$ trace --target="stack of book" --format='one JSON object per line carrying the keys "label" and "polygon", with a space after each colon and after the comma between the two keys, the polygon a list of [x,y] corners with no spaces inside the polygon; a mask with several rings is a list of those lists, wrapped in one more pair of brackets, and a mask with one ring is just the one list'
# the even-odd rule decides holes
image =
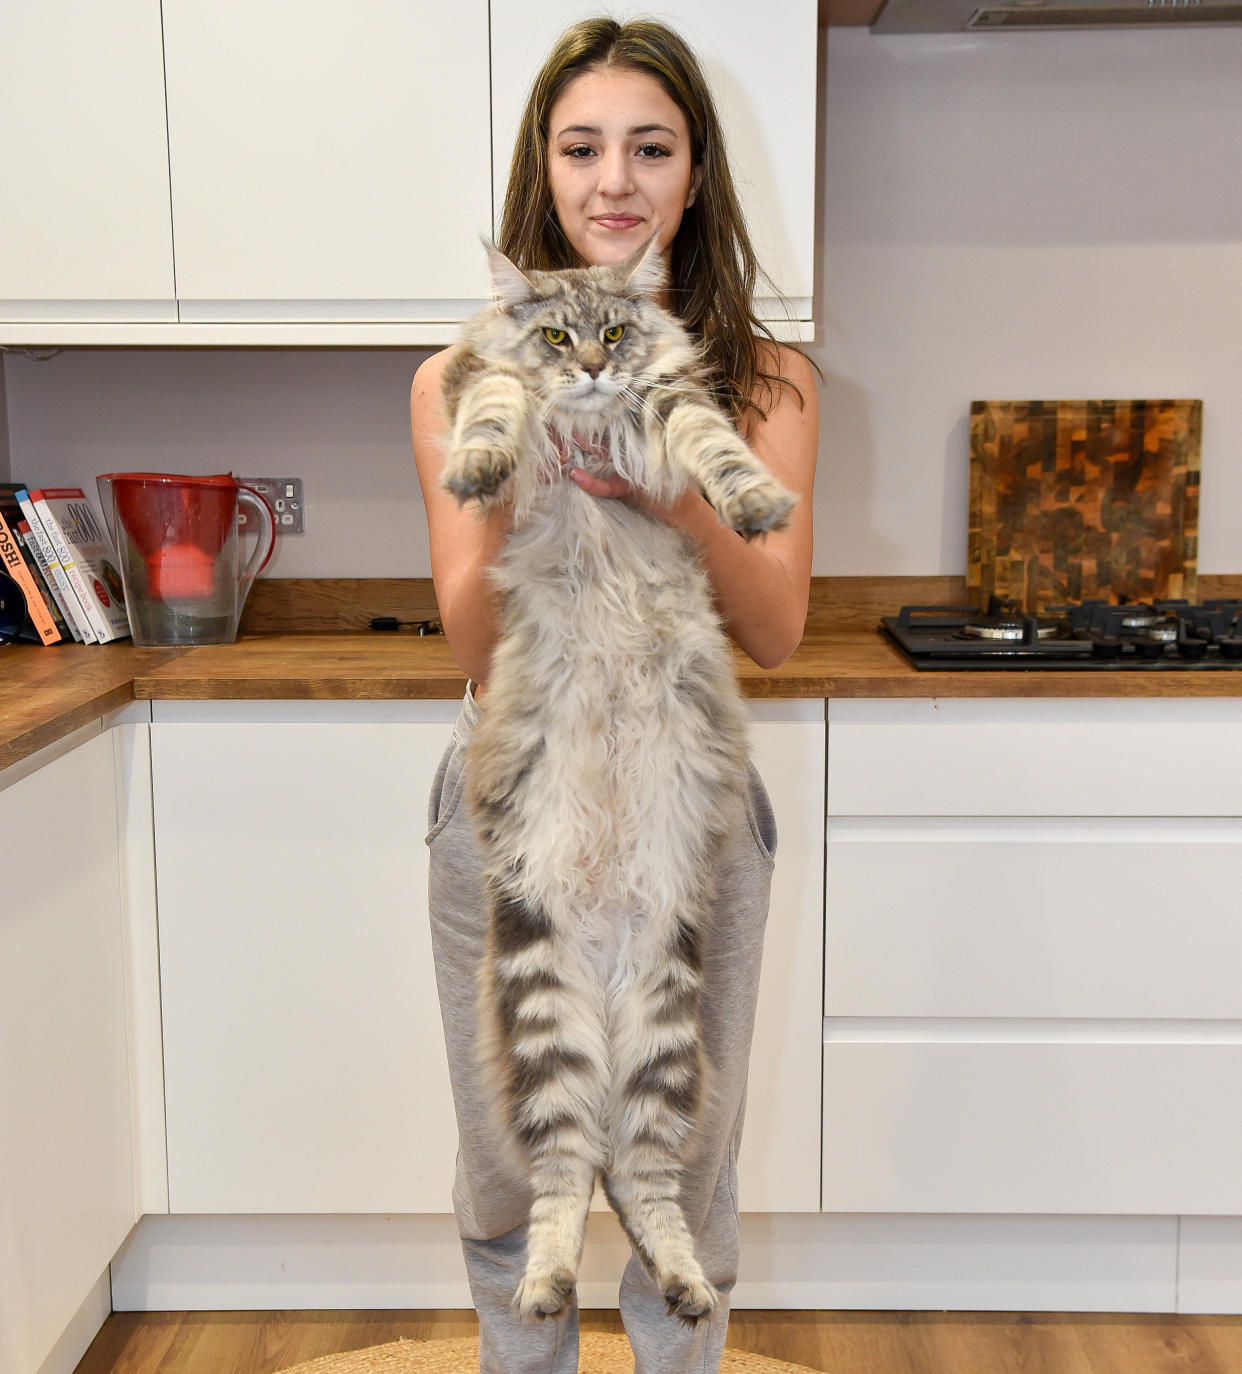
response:
{"label": "stack of book", "polygon": [[80,488],[29,489],[22,484],[0,483],[0,574],[9,580],[3,584],[6,604],[16,594],[25,599],[24,615],[8,615],[9,622],[22,625],[17,637],[49,645],[63,642],[104,643],[130,635],[118,560],[101,517]]}

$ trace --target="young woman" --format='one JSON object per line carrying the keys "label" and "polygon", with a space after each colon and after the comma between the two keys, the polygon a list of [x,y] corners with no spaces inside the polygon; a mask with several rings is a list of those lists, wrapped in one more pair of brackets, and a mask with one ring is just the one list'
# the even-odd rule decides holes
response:
{"label": "young woman", "polygon": [[[658,231],[672,277],[666,304],[701,341],[716,374],[718,398],[751,448],[783,485],[802,496],[787,528],[749,544],[724,525],[697,491],[651,512],[686,533],[699,549],[729,634],[759,666],[775,667],[801,639],[809,595],[812,489],[818,437],[813,370],[801,355],[772,341],[752,315],[751,296],[757,269],[731,179],[717,115],[697,60],[676,33],[654,22],[597,19],[578,24],[563,35],[534,82],[515,147],[498,246],[522,269],[547,269],[620,261]],[[523,1270],[529,1190],[494,1137],[475,1062],[475,980],[487,933],[479,851],[461,801],[464,745],[485,699],[489,660],[497,634],[496,605],[488,574],[508,529],[503,507],[484,520],[441,488],[445,427],[439,389],[446,354],[437,354],[419,368],[410,396],[414,450],[428,516],[432,570],[442,621],[458,663],[472,680],[453,744],[442,763],[431,798],[431,911],[433,944],[461,1140],[454,1202],[479,1324],[482,1374],[572,1374],[576,1369],[576,1310],[545,1323],[520,1319],[510,1305]],[[737,1259],[736,1159],[775,835],[769,803],[755,777],[746,832],[733,837],[719,861],[712,933],[704,959],[703,1036],[720,1088],[701,1124],[680,1194],[701,1263],[723,1299],[716,1314],[690,1328],[667,1314],[663,1297],[635,1257],[622,1279],[620,1306],[639,1374],[711,1374],[719,1365]],[[569,478],[599,500],[638,500],[625,482],[570,469]]]}

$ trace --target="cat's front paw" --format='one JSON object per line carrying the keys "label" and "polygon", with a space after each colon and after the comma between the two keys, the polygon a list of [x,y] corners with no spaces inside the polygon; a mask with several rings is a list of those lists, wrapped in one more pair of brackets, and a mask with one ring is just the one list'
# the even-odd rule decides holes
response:
{"label": "cat's front paw", "polygon": [[534,1273],[528,1270],[519,1286],[513,1303],[522,1317],[546,1318],[559,1315],[565,1308],[575,1285],[575,1275],[566,1269],[557,1269],[546,1273]]}
{"label": "cat's front paw", "polygon": [[688,1325],[694,1325],[702,1318],[711,1315],[716,1309],[719,1299],[714,1287],[701,1275],[679,1275],[665,1280],[662,1289],[669,1314],[677,1317]]}
{"label": "cat's front paw", "polygon": [[747,479],[730,489],[716,504],[717,511],[725,523],[749,540],[773,530],[784,528],[788,523],[788,518],[798,500],[797,496],[787,490],[767,474],[763,473]]}
{"label": "cat's front paw", "polygon": [[442,483],[457,499],[459,504],[475,499],[485,503],[494,498],[513,472],[515,464],[514,456],[505,450],[484,443],[464,443],[451,451],[442,476]]}

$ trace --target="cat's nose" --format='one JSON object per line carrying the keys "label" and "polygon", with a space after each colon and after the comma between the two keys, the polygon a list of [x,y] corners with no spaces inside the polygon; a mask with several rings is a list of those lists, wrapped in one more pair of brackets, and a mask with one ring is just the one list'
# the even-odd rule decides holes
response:
{"label": "cat's nose", "polygon": [[590,376],[593,380],[597,380],[602,369],[601,365],[597,363],[584,364],[584,369]]}

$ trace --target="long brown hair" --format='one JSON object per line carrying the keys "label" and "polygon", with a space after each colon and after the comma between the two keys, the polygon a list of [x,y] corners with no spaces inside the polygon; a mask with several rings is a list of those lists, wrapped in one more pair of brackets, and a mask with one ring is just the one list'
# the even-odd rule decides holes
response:
{"label": "long brown hair", "polygon": [[796,386],[765,365],[780,358],[772,334],[753,314],[752,295],[760,270],[746,227],[728,164],[722,130],[708,84],[695,55],[680,36],[657,21],[637,19],[624,24],[603,16],[579,22],[562,35],[534,80],[516,137],[499,236],[499,248],[522,269],[555,270],[578,264],[558,221],[549,185],[547,151],[550,109],[571,81],[585,71],[608,66],[629,69],[653,76],[682,110],[691,135],[692,161],[702,174],[694,204],[687,208],[670,252],[671,301],[675,313],[701,343],[720,402],[737,422],[750,410],[765,414],[779,385]]}

